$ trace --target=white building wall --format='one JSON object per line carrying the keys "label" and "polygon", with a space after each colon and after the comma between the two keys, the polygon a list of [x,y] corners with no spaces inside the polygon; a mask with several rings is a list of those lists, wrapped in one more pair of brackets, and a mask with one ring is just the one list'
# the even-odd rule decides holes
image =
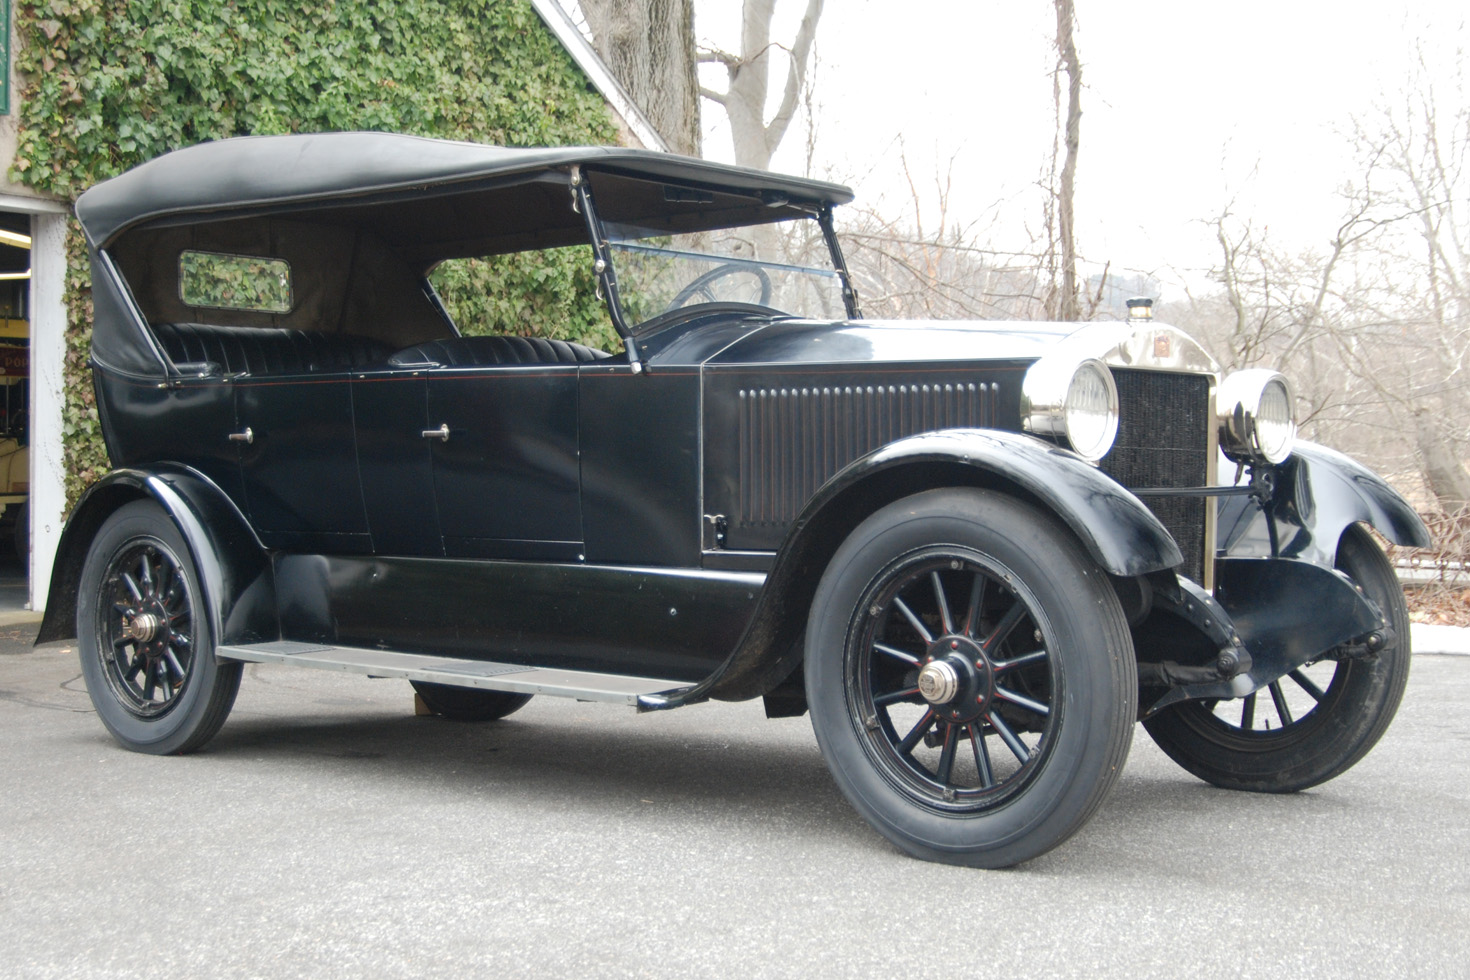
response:
{"label": "white building wall", "polygon": [[62,401],[66,316],[63,298],[65,263],[66,215],[59,213],[34,213],[32,219],[30,458],[30,544],[29,577],[31,609],[40,611],[46,606],[53,563],[65,517],[65,499]]}

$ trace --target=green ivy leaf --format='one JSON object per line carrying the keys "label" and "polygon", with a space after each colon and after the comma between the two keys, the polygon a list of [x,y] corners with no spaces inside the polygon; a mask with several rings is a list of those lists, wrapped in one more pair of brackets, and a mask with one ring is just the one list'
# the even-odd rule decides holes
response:
{"label": "green ivy leaf", "polygon": [[[17,152],[10,169],[12,180],[70,200],[87,187],[172,148],[242,134],[374,129],[512,145],[614,143],[617,132],[601,99],[526,0],[381,0],[372,4],[325,2],[304,5],[283,0],[15,0],[15,67],[19,74]],[[588,257],[573,249],[547,256],[513,256],[446,275],[460,315],[513,332],[536,332],[608,348],[619,342],[593,297]],[[73,503],[90,482],[109,470],[87,363],[92,313],[86,245],[74,223],[67,237],[65,398],[64,415],[68,500]]]}

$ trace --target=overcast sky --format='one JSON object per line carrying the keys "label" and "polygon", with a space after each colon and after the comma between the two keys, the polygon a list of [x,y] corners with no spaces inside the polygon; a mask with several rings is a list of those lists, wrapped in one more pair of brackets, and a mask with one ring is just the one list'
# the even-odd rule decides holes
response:
{"label": "overcast sky", "polygon": [[[1203,223],[1234,198],[1237,210],[1292,248],[1320,245],[1334,232],[1341,206],[1334,192],[1355,170],[1345,136],[1353,119],[1402,91],[1419,45],[1447,97],[1467,52],[1466,4],[1444,0],[1318,2],[1314,0],[1242,0],[1207,4],[1176,0],[1076,0],[1085,88],[1078,179],[1078,246],[1087,259],[1172,278],[1171,268],[1193,279],[1215,259],[1213,234]],[[818,110],[813,173],[850,183],[864,202],[893,215],[908,203],[900,152],[925,190],[931,226],[938,214],[930,188],[953,159],[950,221],[978,222],[999,247],[1023,247],[1026,223],[1038,224],[1039,206],[1033,187],[1053,141],[1052,71],[1055,16],[1051,0],[827,0],[817,37],[813,96]],[[696,33],[703,41],[738,47],[739,4],[731,0],[696,0]],[[729,138],[718,106],[704,102],[706,157],[730,160]],[[793,127],[772,168],[799,173],[806,168],[806,134]],[[805,0],[778,0],[776,38],[789,44]],[[705,83],[724,87],[717,68]]]}

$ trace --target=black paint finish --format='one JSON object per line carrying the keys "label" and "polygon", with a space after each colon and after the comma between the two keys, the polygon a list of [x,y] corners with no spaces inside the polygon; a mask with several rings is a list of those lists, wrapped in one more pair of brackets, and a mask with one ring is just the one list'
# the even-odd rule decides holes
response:
{"label": "black paint finish", "polygon": [[575,560],[580,552],[581,530],[578,461],[577,366],[571,365],[487,367],[468,371],[428,372],[428,430],[448,426],[448,440],[429,439],[439,523],[448,557]]}
{"label": "black paint finish", "polygon": [[104,370],[93,370],[100,404],[108,406],[109,450],[115,467],[139,467],[167,460],[198,471],[217,486],[244,512],[245,502],[238,447],[226,437],[236,430],[234,385],[220,378],[182,380],[169,385],[132,379]]}
{"label": "black paint finish", "polygon": [[1021,365],[917,364],[894,366],[815,365],[781,369],[749,367],[707,368],[704,477],[706,512],[727,516],[729,549],[776,551],[790,524],[822,486],[848,464],[882,446],[913,434],[952,428],[1020,428],[1016,410]]}
{"label": "black paint finish", "polygon": [[376,373],[352,384],[358,458],[364,502],[374,553],[410,556],[443,556],[444,550],[437,514],[432,468],[431,443],[421,435],[428,428],[427,381],[417,372]]}
{"label": "black paint finish", "polygon": [[582,475],[586,555],[588,562],[698,567],[700,552],[700,527],[698,450],[699,376],[693,368],[660,366],[635,376],[627,365],[605,366],[582,367]]}
{"label": "black paint finish", "polygon": [[153,499],[170,515],[187,542],[208,600],[203,607],[211,617],[212,634],[220,643],[255,643],[278,639],[276,596],[270,561],[243,515],[219,489],[196,472],[172,464],[158,464],[146,470],[120,468],[88,489],[73,512],[63,532],[53,567],[50,597],[37,643],[74,637],[80,576],[92,538],[110,514],[132,500]]}
{"label": "black paint finish", "polygon": [[1274,468],[1275,490],[1265,511],[1253,497],[1222,497],[1219,506],[1219,536],[1221,557],[1259,557],[1272,555],[1272,526],[1273,522],[1279,556],[1308,561],[1329,569],[1334,565],[1339,538],[1350,524],[1361,522],[1371,525],[1394,544],[1426,548],[1432,544],[1427,529],[1412,507],[1379,477],[1345,455],[1312,443],[1298,442],[1291,458]]}
{"label": "black paint finish", "polygon": [[329,557],[317,555],[278,555],[275,564],[279,592],[283,638],[527,664],[694,681],[704,678],[725,658],[740,635],[761,590],[764,575],[639,567],[614,567],[534,562]]}
{"label": "black paint finish", "polygon": [[[574,173],[595,185],[602,219],[692,231],[810,215],[848,197],[845,188],[641,152],[576,149],[513,151],[365,133],[255,139],[183,150],[88,192],[77,207],[93,244],[116,249],[138,282],[176,269],[177,256],[146,252],[164,222],[218,239],[224,218],[354,229],[365,249],[362,281],[329,261],[299,280],[346,299],[339,319],[299,305],[288,328],[316,341],[371,338],[371,350],[352,362],[249,361],[247,375],[171,362],[146,322],[170,306],[149,292],[145,314],[105,253],[94,250],[95,378],[105,437],[117,472],[86,497],[66,530],[53,584],[53,609],[68,609],[90,536],[118,505],[150,496],[173,514],[198,560],[222,642],[285,638],[673,678],[697,685],[685,698],[758,696],[781,682],[800,658],[806,611],[828,561],[849,531],[881,505],[934,486],[972,486],[1016,494],[1047,508],[1113,576],[1170,578],[1188,550],[1190,575],[1204,566],[1201,498],[1151,498],[1164,523],[1121,485],[1198,486],[1208,451],[1208,374],[1191,375],[1174,400],[1153,397],[1172,381],[1126,358],[1119,387],[1146,418],[1119,443],[1130,455],[1096,466],[1020,432],[1021,383],[1030,364],[1058,347],[1104,357],[1135,330],[1131,324],[825,322],[784,317],[764,307],[716,303],[668,312],[642,324],[636,339],[646,371],[620,357],[586,363],[502,363],[394,359],[453,331],[435,315],[414,322],[423,272],[440,259],[573,243],[600,217],[585,193],[582,216],[570,211]],[[1239,497],[1221,503],[1221,600],[1263,664],[1291,664],[1362,624],[1362,612],[1330,569],[1342,528],[1366,520],[1401,544],[1428,541],[1421,522],[1380,479],[1345,458],[1307,445],[1281,468],[1267,510]],[[273,314],[218,311],[212,321],[167,329],[231,334],[231,342],[281,333]],[[1331,626],[1299,621],[1317,602],[1336,611]]]}
{"label": "black paint finish", "polygon": [[371,545],[357,465],[351,385],[346,378],[329,379],[306,375],[293,378],[236,380],[236,433],[250,429],[250,442],[238,442],[247,511],[254,527],[267,546],[291,550],[369,553]]}

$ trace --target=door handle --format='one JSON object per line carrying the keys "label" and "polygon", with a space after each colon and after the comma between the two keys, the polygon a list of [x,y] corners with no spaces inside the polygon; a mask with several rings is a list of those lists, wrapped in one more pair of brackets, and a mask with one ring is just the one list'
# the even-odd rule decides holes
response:
{"label": "door handle", "polygon": [[438,429],[423,430],[421,434],[424,439],[438,439],[442,442],[447,442],[450,437],[450,430],[447,423],[442,423]]}
{"label": "door handle", "polygon": [[253,444],[253,431],[250,427],[246,427],[242,432],[228,434],[228,440],[234,442],[242,442],[248,444]]}

